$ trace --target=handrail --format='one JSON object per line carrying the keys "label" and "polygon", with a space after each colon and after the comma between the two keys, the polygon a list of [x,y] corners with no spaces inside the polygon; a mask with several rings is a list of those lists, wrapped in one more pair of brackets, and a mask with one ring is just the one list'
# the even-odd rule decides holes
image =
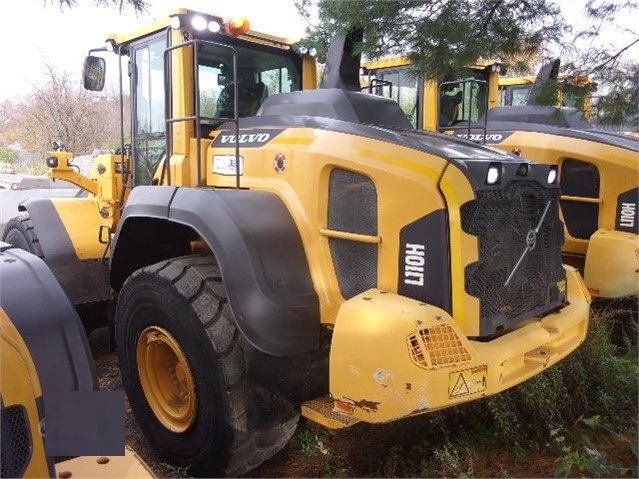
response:
{"label": "handrail", "polygon": [[[197,172],[197,187],[202,186],[201,130],[200,125],[202,120],[201,111],[198,66],[198,55],[200,45],[211,45],[228,49],[232,51],[233,65],[234,107],[234,118],[220,117],[205,117],[211,120],[232,121],[235,125],[236,139],[239,137],[239,106],[238,71],[237,50],[233,47],[222,43],[197,39],[182,42],[178,45],[167,47],[164,53],[165,85],[166,139],[166,153],[164,165],[167,173],[167,184],[171,185],[170,168],[170,159],[173,153],[172,136],[172,125],[179,122],[194,121],[196,137]],[[172,88],[172,79],[168,67],[169,55],[173,50],[193,46],[193,69],[195,104],[194,115],[183,117],[173,118],[170,107]],[[240,189],[240,173],[239,164],[240,160],[239,149],[239,142],[236,140],[235,145],[236,167],[236,188]]]}

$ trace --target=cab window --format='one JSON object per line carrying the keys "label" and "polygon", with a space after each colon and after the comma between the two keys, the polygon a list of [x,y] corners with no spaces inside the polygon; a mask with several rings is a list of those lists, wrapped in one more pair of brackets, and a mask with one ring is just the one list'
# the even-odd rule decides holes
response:
{"label": "cab window", "polygon": [[133,149],[134,161],[134,184],[139,185],[147,185],[151,184],[155,172],[165,152],[165,105],[163,52],[166,47],[166,38],[164,33],[135,46],[132,52],[134,68],[132,77],[135,113]]}

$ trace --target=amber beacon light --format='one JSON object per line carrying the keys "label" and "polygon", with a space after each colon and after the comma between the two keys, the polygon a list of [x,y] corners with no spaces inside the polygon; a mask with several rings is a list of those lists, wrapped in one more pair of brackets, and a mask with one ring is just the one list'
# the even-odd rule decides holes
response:
{"label": "amber beacon light", "polygon": [[247,18],[241,17],[236,17],[238,18],[233,18],[226,23],[225,27],[228,34],[235,36],[246,34],[250,29],[250,24]]}

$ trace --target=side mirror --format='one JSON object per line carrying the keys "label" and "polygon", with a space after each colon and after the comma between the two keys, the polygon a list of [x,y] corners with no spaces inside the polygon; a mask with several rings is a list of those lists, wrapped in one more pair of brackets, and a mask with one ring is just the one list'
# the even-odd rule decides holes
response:
{"label": "side mirror", "polygon": [[83,69],[83,80],[84,88],[91,91],[103,91],[105,81],[106,65],[104,58],[93,56],[87,56],[85,59]]}

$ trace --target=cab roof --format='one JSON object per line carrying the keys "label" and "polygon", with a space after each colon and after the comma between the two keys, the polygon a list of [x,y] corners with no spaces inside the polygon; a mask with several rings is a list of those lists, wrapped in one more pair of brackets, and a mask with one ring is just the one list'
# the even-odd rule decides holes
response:
{"label": "cab roof", "polygon": [[[367,61],[362,63],[362,67],[367,70],[376,70],[390,68],[402,67],[411,65],[411,61],[408,57],[402,56],[395,56]],[[474,70],[484,70],[495,65],[502,66],[503,62],[499,60],[491,59],[485,59],[479,58],[473,63],[468,65],[467,68]]]}
{"label": "cab roof", "polygon": [[[212,13],[184,8],[177,8],[170,11],[164,16],[142,25],[134,30],[129,32],[113,33],[109,34],[106,39],[108,41],[113,41],[117,44],[126,44],[170,27],[171,17],[177,16],[184,17],[197,15],[201,15],[210,20],[216,20],[222,25],[230,19]],[[250,41],[264,42],[276,44],[289,47],[298,40],[268,34],[251,30],[244,35],[237,36],[238,38]]]}

